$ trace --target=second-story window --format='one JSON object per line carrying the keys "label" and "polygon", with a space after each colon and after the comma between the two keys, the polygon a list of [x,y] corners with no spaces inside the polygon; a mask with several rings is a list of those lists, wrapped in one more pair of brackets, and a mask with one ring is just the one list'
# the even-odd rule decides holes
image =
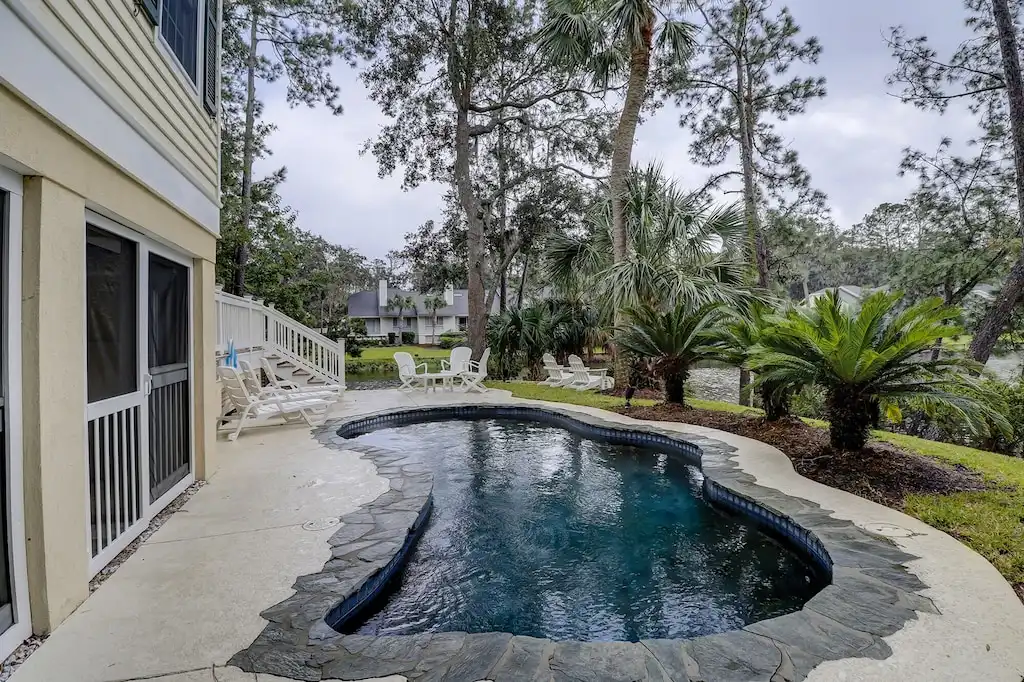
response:
{"label": "second-story window", "polygon": [[199,0],[161,0],[160,31],[168,46],[180,63],[192,82],[198,84],[197,79],[199,16]]}
{"label": "second-story window", "polygon": [[142,10],[149,22],[157,27],[158,37],[180,65],[187,78],[197,87],[204,107],[208,113],[215,116],[217,112],[219,83],[218,66],[219,32],[219,0],[134,0],[135,5]]}

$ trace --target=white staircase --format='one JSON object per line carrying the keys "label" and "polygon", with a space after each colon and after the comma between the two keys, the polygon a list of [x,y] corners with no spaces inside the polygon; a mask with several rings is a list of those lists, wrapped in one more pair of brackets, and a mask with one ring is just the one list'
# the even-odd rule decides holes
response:
{"label": "white staircase", "polygon": [[226,356],[232,342],[240,359],[247,359],[256,367],[260,366],[259,358],[267,358],[273,366],[278,377],[302,385],[345,384],[345,362],[344,339],[333,340],[283,314],[270,305],[249,296],[241,297],[226,293],[218,286],[215,292],[217,327],[217,360]]}

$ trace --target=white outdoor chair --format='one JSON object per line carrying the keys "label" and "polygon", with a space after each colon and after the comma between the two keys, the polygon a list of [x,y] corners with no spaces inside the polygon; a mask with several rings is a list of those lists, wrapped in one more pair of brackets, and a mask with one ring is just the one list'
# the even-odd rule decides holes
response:
{"label": "white outdoor chair", "polygon": [[276,374],[274,367],[268,358],[262,356],[261,361],[262,367],[272,387],[278,389],[285,391],[293,391],[301,393],[315,393],[327,396],[334,396],[339,400],[345,388],[338,384],[330,384],[302,386],[292,381],[280,379]]}
{"label": "white outdoor chair", "polygon": [[[417,381],[426,391],[427,379],[426,375],[428,371],[427,363],[416,364],[411,354],[407,352],[395,352],[394,359],[398,366],[399,378],[401,381],[400,389],[408,388],[411,389],[417,388],[412,384]],[[422,372],[417,371],[422,367]]]}
{"label": "white outdoor chair", "polygon": [[243,359],[238,361],[240,373],[250,395],[258,399],[280,396],[289,399],[321,398],[335,402],[341,397],[339,392],[320,387],[302,386],[289,381],[285,382],[278,380],[271,369],[264,368],[271,381],[270,385],[263,386],[259,372]]}
{"label": "white outdoor chair", "polygon": [[566,368],[560,365],[551,354],[547,353],[542,355],[543,367],[547,374],[546,378],[538,383],[538,385],[561,386],[569,377],[571,380],[571,373],[566,372]]}
{"label": "white outdoor chair", "polygon": [[607,376],[607,369],[588,369],[577,355],[569,355],[569,362],[571,373],[571,380],[565,386],[569,388],[573,388],[580,391],[610,388],[614,385],[614,380]]}
{"label": "white outdoor chair", "polygon": [[450,358],[447,360],[442,359],[440,364],[442,372],[452,372],[458,374],[469,369],[468,366],[472,356],[472,348],[461,346],[456,346],[451,351]]}
{"label": "white outdoor chair", "polygon": [[321,398],[305,398],[277,395],[260,398],[252,396],[240,371],[233,367],[221,365],[217,370],[225,392],[235,410],[235,414],[222,417],[225,422],[237,418],[238,424],[234,431],[227,437],[233,442],[245,426],[251,425],[279,417],[288,422],[292,422],[302,418],[310,427],[315,426],[312,417],[317,414],[326,415],[327,410],[334,401]]}
{"label": "white outdoor chair", "polygon": [[466,370],[460,373],[463,386],[467,392],[475,390],[484,393],[489,389],[482,385],[487,376],[487,369],[490,353],[490,348],[486,348],[483,353],[479,361],[468,360]]}

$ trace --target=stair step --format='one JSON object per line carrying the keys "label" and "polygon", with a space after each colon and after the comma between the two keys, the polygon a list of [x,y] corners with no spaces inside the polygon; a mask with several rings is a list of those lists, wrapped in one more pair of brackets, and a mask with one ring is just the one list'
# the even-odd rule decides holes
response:
{"label": "stair step", "polygon": [[288,361],[281,361],[283,362],[279,362],[277,366],[280,368],[294,368],[295,366],[294,364]]}
{"label": "stair step", "polygon": [[307,385],[323,385],[327,383],[322,379],[317,377],[313,377],[306,381]]}
{"label": "stair step", "polygon": [[304,369],[300,368],[293,370],[293,376],[309,376],[311,372],[309,372]]}

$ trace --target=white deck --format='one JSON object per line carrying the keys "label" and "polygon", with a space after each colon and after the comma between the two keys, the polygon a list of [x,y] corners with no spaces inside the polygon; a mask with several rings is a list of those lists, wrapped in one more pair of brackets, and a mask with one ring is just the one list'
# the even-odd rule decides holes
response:
{"label": "white deck", "polygon": [[[209,482],[76,611],[12,677],[13,682],[120,682],[143,679],[164,682],[279,682],[279,678],[222,667],[231,655],[248,646],[265,625],[258,612],[288,597],[295,577],[318,571],[330,555],[325,541],[337,528],[314,532],[301,529],[303,522],[342,515],[381,494],[387,485],[370,464],[353,453],[324,448],[310,438],[308,427],[270,426],[247,429],[236,442],[219,441],[219,469]],[[896,540],[907,552],[924,557],[910,566],[931,588],[926,592],[943,615],[923,615],[886,640],[895,652],[886,660],[851,659],[823,664],[807,679],[820,681],[895,680],[901,682],[959,680],[1021,682],[1024,671],[1024,608],[1002,577],[982,558],[948,536],[902,514],[796,476],[785,457],[768,446],[736,436],[676,423],[662,426],[707,434],[741,448],[739,463],[763,484],[819,503],[860,524],[887,523],[914,531],[914,536]],[[357,414],[402,405],[465,402],[513,402],[505,391],[469,396],[462,393],[402,393],[394,390],[349,392],[336,414]],[[561,404],[562,408],[601,413],[606,420],[632,421],[628,417]]]}

